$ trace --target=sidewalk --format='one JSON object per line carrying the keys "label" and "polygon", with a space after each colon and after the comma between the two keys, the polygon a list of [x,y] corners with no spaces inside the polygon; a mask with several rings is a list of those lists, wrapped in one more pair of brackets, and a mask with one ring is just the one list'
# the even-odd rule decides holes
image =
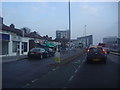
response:
{"label": "sidewalk", "polygon": [[[61,60],[63,61],[69,58],[78,54],[83,50],[80,49],[74,49],[69,52],[69,50],[65,51],[64,51],[59,52],[61,53]],[[2,63],[5,63],[19,60],[26,59],[28,58],[27,55],[21,55],[17,56],[5,56],[0,59],[2,59]]]}
{"label": "sidewalk", "polygon": [[15,61],[23,59],[26,59],[27,57],[27,55],[21,55],[17,56],[6,56],[5,58],[5,56],[0,59],[2,59],[2,63],[11,62],[11,61]]}
{"label": "sidewalk", "polygon": [[120,56],[120,53],[116,52],[109,52],[112,54]]}

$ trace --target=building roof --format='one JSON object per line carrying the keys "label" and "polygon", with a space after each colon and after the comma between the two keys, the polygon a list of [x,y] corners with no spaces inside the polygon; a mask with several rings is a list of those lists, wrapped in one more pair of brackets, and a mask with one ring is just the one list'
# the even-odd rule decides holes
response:
{"label": "building roof", "polygon": [[92,35],[86,35],[88,36],[77,37],[77,39],[88,38],[88,37],[92,37]]}
{"label": "building roof", "polygon": [[23,34],[22,30],[11,27],[8,26],[4,24],[2,24],[2,29],[3,31],[7,31],[15,33],[18,35],[22,36],[22,32]]}
{"label": "building roof", "polygon": [[[4,24],[2,24],[2,31],[6,31],[15,33],[20,36],[23,36],[23,30],[15,28],[16,27],[12,24],[9,26],[8,26]],[[26,33],[24,33],[24,37],[28,37],[33,38],[42,39],[46,40],[53,41],[52,38],[53,37],[48,37],[48,35],[44,36],[43,37],[39,35],[35,30],[34,32]]]}
{"label": "building roof", "polygon": [[25,35],[28,37],[41,39],[42,37],[38,34],[36,33],[38,32],[33,31],[35,32],[31,32],[28,34]]}
{"label": "building roof", "polygon": [[[23,36],[23,31],[20,29],[15,28],[12,26],[13,27],[9,26],[8,26],[4,24],[2,24],[2,29],[3,31],[7,31],[15,33],[20,36]],[[25,33],[24,32],[24,37],[36,38],[40,39],[42,37],[34,31],[35,32],[27,33],[29,34]]]}

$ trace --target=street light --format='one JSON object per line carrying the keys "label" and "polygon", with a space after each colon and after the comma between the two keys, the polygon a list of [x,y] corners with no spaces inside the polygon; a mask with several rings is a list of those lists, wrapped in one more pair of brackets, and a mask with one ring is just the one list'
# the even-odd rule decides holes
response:
{"label": "street light", "polygon": [[86,29],[87,25],[85,25],[85,46],[87,46],[87,40],[86,33]]}
{"label": "street light", "polygon": [[70,8],[70,0],[69,1],[68,3],[69,7],[69,49],[70,51],[70,47],[71,37],[71,21]]}

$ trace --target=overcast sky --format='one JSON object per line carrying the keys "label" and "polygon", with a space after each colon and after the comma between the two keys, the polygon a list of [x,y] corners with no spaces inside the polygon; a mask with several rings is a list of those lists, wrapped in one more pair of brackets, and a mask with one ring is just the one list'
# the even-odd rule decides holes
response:
{"label": "overcast sky", "polygon": [[[3,2],[2,5],[2,15],[4,19],[4,24],[9,25],[12,23],[14,24],[16,28],[28,27],[29,28],[33,31],[37,31],[41,36],[48,35],[54,38],[56,37],[56,30],[64,30],[68,29],[68,3],[66,2]],[[77,39],[75,38],[83,36],[85,35],[85,31],[84,26],[86,23],[87,27],[87,35],[88,35],[92,34],[94,39],[94,44],[97,44],[98,42],[102,42],[103,37],[112,36],[118,36],[118,3],[116,2],[71,2],[71,35],[72,39]]]}

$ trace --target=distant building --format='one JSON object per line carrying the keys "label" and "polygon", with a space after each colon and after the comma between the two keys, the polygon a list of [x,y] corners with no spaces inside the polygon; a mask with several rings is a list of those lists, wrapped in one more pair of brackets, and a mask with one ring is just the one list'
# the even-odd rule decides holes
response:
{"label": "distant building", "polygon": [[113,37],[107,37],[103,38],[103,44],[104,42],[107,46],[108,47],[112,49],[117,49],[118,45],[118,41],[119,39],[115,36]]}
{"label": "distant building", "polygon": [[57,30],[56,33],[56,39],[63,39],[61,38],[68,39],[69,41],[70,37],[69,34],[69,30],[64,30],[66,31],[61,30]]}
{"label": "distant building", "polygon": [[73,39],[72,38],[71,43],[73,43],[75,47],[79,47],[79,43],[80,43],[77,39]]}
{"label": "distant building", "polygon": [[79,43],[83,43],[84,45],[88,44],[86,45],[92,45],[93,43],[93,36],[91,35],[87,35],[89,36],[78,37],[77,39]]}

